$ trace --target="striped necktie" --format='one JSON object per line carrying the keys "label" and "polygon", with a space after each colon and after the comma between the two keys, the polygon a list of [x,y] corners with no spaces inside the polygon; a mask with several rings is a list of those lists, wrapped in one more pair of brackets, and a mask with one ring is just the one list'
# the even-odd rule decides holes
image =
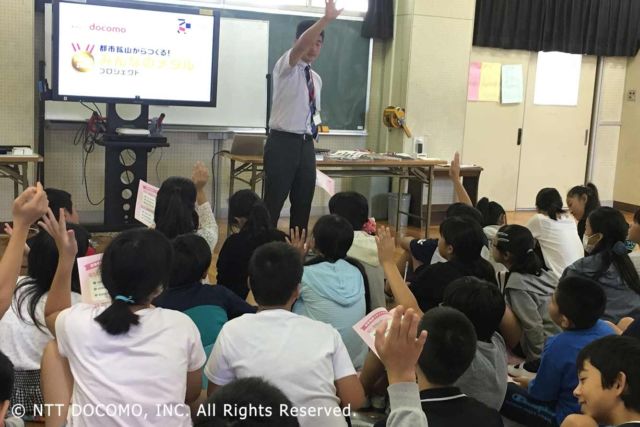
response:
{"label": "striped necktie", "polygon": [[316,114],[315,89],[313,79],[311,73],[311,69],[310,65],[307,65],[304,70],[305,70],[305,75],[309,96],[309,105],[311,121],[310,124],[311,129],[311,133],[314,139],[317,139],[318,133],[317,125],[314,122],[313,118]]}

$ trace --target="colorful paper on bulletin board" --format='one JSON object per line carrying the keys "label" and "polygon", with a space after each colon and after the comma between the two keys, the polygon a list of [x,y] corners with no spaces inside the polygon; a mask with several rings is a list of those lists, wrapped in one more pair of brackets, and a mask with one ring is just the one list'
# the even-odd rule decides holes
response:
{"label": "colorful paper on bulletin board", "polygon": [[483,62],[481,68],[481,74],[478,98],[479,101],[490,101],[499,102],[500,100],[501,63],[491,63]]}
{"label": "colorful paper on bulletin board", "polygon": [[523,70],[521,64],[515,64],[511,65],[502,65],[502,74],[501,78],[502,84],[502,88],[501,99],[503,104],[519,103],[523,103]]}
{"label": "colorful paper on bulletin board", "polygon": [[477,101],[478,99],[480,81],[481,69],[481,62],[471,62],[469,70],[468,93],[468,101]]}

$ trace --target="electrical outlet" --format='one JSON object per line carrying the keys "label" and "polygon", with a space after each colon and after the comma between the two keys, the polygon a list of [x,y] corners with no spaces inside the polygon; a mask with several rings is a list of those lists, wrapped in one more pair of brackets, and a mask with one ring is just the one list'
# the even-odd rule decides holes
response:
{"label": "electrical outlet", "polygon": [[627,98],[626,96],[627,101],[634,102],[636,101],[636,90],[634,89],[629,89],[627,92]]}

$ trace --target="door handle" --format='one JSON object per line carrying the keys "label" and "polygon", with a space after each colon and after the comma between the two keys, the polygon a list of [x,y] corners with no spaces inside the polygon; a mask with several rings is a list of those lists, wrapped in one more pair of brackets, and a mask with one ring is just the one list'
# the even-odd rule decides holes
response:
{"label": "door handle", "polygon": [[518,129],[517,138],[517,146],[520,146],[522,142],[522,134],[523,129],[521,128]]}
{"label": "door handle", "polygon": [[587,146],[588,144],[589,133],[589,129],[585,129],[585,135],[584,142],[584,146]]}

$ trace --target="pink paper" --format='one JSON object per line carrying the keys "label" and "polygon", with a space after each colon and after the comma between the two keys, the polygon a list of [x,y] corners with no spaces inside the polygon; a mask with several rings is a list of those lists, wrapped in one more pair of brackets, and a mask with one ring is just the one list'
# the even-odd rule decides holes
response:
{"label": "pink paper", "polygon": [[152,227],[154,224],[154,214],[157,195],[159,188],[152,185],[140,179],[139,183],[136,201],[135,211],[134,215],[135,219],[139,221],[148,227]]}
{"label": "pink paper", "polygon": [[90,304],[109,304],[111,299],[102,282],[100,269],[101,265],[102,254],[90,255],[92,256],[82,257],[77,259],[78,269],[81,291],[81,298],[82,302]]}
{"label": "pink paper", "polygon": [[[378,308],[370,313],[354,325],[353,328],[373,352],[379,357],[375,347],[375,332],[379,325],[386,321],[390,322],[393,316],[392,312],[387,311],[385,308]],[[388,323],[387,328],[388,330],[389,325]]]}
{"label": "pink paper", "polygon": [[469,70],[468,93],[468,101],[477,101],[479,97],[479,90],[481,75],[481,62],[471,62]]}
{"label": "pink paper", "polygon": [[335,193],[335,181],[331,178],[319,170],[316,170],[316,186],[317,186],[323,189],[332,197]]}

